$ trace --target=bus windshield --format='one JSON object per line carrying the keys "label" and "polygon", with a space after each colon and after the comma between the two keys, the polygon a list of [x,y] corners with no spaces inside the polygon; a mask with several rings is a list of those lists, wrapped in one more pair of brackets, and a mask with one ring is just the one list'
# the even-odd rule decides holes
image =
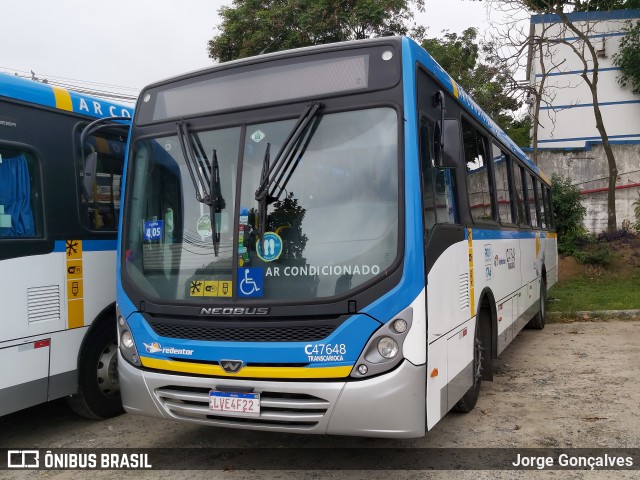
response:
{"label": "bus windshield", "polygon": [[212,172],[210,160],[215,155],[217,162],[215,189],[219,195],[215,208],[199,202],[178,135],[142,139],[134,145],[129,181],[131,190],[123,247],[125,266],[123,270],[146,296],[166,302],[200,304],[224,299],[302,301],[343,294],[384,273],[397,258],[399,239],[398,227],[399,203],[398,170],[398,114],[393,108],[370,108],[360,110],[318,115],[303,138],[306,144],[294,157],[285,177],[276,183],[268,202],[264,227],[260,229],[256,192],[261,182],[268,147],[273,159],[294,127],[297,119],[267,122],[214,130],[190,130],[188,139],[195,154],[191,165],[209,184]]}

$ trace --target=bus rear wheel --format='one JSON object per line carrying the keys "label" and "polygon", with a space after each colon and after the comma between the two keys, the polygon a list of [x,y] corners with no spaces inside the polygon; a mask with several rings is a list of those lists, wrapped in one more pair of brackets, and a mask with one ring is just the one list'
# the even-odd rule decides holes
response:
{"label": "bus rear wheel", "polygon": [[68,403],[74,412],[87,418],[96,419],[106,419],[123,413],[119,386],[117,366],[117,333],[115,320],[103,322],[94,329],[85,340],[80,354],[78,372],[78,392],[68,398]]}
{"label": "bus rear wheel", "polygon": [[475,406],[479,397],[481,385],[482,373],[482,364],[483,360],[482,353],[483,349],[480,334],[480,322],[477,320],[475,329],[474,346],[473,375],[473,384],[458,402],[453,406],[453,411],[467,413],[471,411]]}

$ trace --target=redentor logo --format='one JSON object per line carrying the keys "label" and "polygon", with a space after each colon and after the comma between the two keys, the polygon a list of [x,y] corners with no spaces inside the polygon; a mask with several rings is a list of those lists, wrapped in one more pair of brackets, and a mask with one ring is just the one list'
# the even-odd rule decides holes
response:
{"label": "redentor logo", "polygon": [[23,469],[28,468],[39,468],[39,458],[40,454],[38,450],[7,450],[7,467],[16,469],[21,468]]}

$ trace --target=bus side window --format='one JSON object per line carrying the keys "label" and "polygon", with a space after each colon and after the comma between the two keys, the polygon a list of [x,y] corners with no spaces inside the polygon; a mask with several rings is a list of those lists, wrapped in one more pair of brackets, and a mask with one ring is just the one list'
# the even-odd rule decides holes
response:
{"label": "bus side window", "polygon": [[540,212],[541,227],[544,229],[549,229],[548,212],[546,206],[546,199],[543,193],[544,188],[541,181],[537,181],[538,204]]}
{"label": "bus side window", "polygon": [[555,219],[553,214],[553,210],[551,196],[551,191],[549,187],[545,186],[544,189],[545,189],[546,211],[548,212],[549,224],[549,229],[555,230]]}
{"label": "bus side window", "polygon": [[538,228],[539,224],[538,211],[536,206],[535,187],[535,181],[530,174],[526,173],[525,175],[527,187],[527,201],[529,205],[529,213],[530,227]]}
{"label": "bus side window", "polygon": [[470,207],[473,220],[490,221],[494,219],[494,208],[492,200],[490,185],[489,163],[486,160],[487,156],[485,150],[486,141],[485,137],[467,122],[463,118],[462,123],[467,186]]}
{"label": "bus side window", "polygon": [[[80,196],[81,221],[89,230],[98,231],[117,231],[120,208],[120,187],[124,160],[126,133],[112,127],[99,130],[87,138],[82,153],[79,158]],[[78,139],[82,129],[81,127],[78,132]]]}
{"label": "bus side window", "polygon": [[435,167],[435,145],[438,140],[435,126],[423,118],[420,127],[420,152],[423,193],[423,205],[425,229],[430,231],[436,223],[457,223],[458,219],[457,206],[455,200],[455,184],[454,169],[443,169]]}
{"label": "bus side window", "polygon": [[423,117],[420,122],[420,158],[422,185],[422,193],[423,213],[424,229],[429,232],[436,223],[436,210],[433,179],[433,172],[435,168],[433,161],[433,128]]}
{"label": "bus side window", "polygon": [[511,202],[511,198],[508,178],[509,158],[505,153],[501,151],[499,147],[492,143],[492,155],[494,164],[494,168],[496,191],[496,196],[499,218],[502,223],[514,223]]}
{"label": "bus side window", "polygon": [[43,236],[43,223],[40,179],[38,166],[34,157],[26,152],[18,150],[0,148],[0,238],[31,238]]}
{"label": "bus side window", "polygon": [[527,217],[527,210],[525,206],[525,200],[523,183],[522,168],[518,163],[514,162],[512,163],[513,169],[513,176],[514,190],[516,198],[516,210],[518,217],[518,223],[521,225],[528,225],[529,223]]}

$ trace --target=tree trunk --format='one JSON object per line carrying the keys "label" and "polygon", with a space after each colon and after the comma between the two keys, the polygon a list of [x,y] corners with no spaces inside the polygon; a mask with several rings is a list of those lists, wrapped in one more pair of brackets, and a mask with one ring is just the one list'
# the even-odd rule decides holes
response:
{"label": "tree trunk", "polygon": [[609,173],[607,203],[607,232],[612,233],[617,230],[616,205],[616,185],[618,173],[615,157],[609,141],[599,105],[598,95],[599,63],[595,49],[588,36],[574,25],[560,9],[556,12],[562,19],[564,24],[582,40],[590,55],[593,62],[592,76],[589,80],[588,73],[588,66],[586,57],[583,53],[582,59],[584,63],[584,69],[582,76],[589,88],[592,95],[595,120],[597,129],[600,135],[607,159],[609,169]]}

